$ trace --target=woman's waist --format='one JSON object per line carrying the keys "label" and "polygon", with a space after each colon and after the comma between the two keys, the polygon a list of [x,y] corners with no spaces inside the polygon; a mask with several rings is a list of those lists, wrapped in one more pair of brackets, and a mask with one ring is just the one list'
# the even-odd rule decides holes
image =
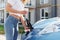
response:
{"label": "woman's waist", "polygon": [[19,20],[20,18],[20,14],[16,14],[12,13],[8,15],[15,17],[13,18],[15,18]]}
{"label": "woman's waist", "polygon": [[12,21],[17,21],[19,20],[15,17],[9,14],[8,19],[10,19]]}
{"label": "woman's waist", "polygon": [[15,23],[13,24],[18,23],[18,19],[10,15],[9,15],[6,20],[5,23],[9,22],[10,23]]}
{"label": "woman's waist", "polygon": [[23,14],[15,13],[10,13],[10,15],[13,15],[18,17],[23,16]]}

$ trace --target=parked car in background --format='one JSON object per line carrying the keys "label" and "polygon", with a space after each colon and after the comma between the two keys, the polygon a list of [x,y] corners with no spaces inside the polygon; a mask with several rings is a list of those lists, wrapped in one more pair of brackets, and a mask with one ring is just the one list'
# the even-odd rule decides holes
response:
{"label": "parked car in background", "polygon": [[22,35],[22,40],[60,40],[60,18],[58,17],[54,17],[56,18],[45,19],[37,21],[34,25],[31,26],[34,28],[27,36],[25,35],[26,33]]}

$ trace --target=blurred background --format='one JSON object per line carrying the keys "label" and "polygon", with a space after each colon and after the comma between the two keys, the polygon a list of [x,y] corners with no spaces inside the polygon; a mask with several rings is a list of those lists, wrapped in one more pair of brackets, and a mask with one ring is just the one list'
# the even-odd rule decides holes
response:
{"label": "blurred background", "polygon": [[[60,17],[60,0],[30,0],[30,2],[26,4],[25,8],[28,9],[28,14],[25,16],[28,20],[29,18],[29,22],[30,21],[32,25],[39,20],[52,18],[55,17]],[[8,13],[5,9],[5,7],[7,0],[0,0],[0,34],[3,34],[4,36],[4,22],[6,18],[7,18],[9,14]],[[23,30],[22,23],[20,21],[18,24],[19,28],[19,30],[22,30],[18,32],[20,33],[24,33]]]}

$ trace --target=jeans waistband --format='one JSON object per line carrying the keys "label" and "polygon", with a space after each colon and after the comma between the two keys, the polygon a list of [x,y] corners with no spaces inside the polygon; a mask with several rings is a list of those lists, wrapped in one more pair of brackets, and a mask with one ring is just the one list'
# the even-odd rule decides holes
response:
{"label": "jeans waistband", "polygon": [[17,23],[18,21],[19,20],[14,17],[10,15],[9,15],[7,19],[8,20],[9,20],[14,23]]}

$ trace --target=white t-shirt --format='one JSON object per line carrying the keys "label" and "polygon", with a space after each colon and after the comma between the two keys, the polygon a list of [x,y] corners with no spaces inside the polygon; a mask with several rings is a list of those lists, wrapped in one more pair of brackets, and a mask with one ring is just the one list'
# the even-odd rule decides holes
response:
{"label": "white t-shirt", "polygon": [[[20,11],[24,10],[24,5],[21,0],[8,0],[7,3],[11,4],[13,9],[14,9],[18,11]],[[15,15],[22,16],[22,14],[18,14],[16,12]],[[15,14],[13,13],[9,12],[10,14]]]}

